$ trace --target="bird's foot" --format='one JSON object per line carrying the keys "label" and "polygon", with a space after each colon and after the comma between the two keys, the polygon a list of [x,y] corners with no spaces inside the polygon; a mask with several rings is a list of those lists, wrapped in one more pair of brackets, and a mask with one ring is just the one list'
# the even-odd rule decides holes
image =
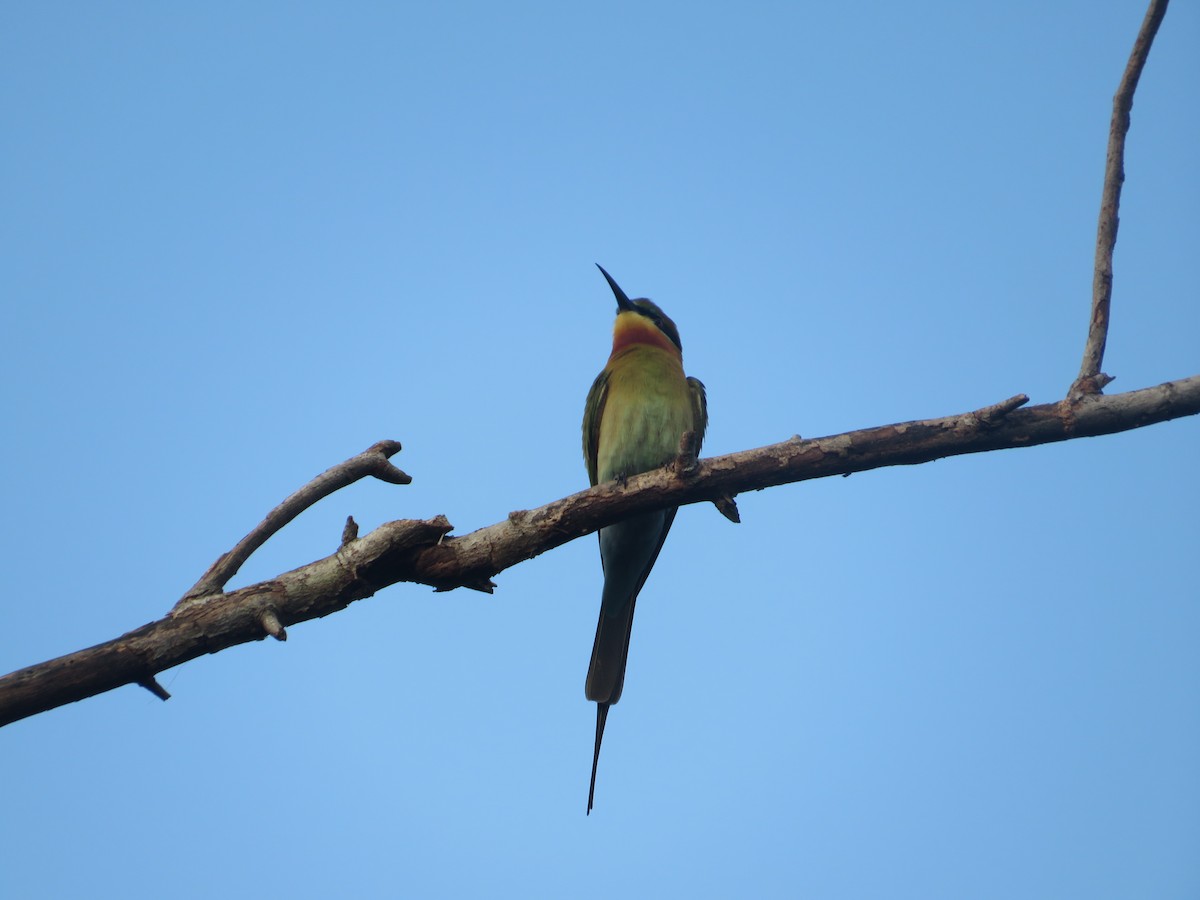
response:
{"label": "bird's foot", "polygon": [[698,470],[698,445],[697,434],[690,430],[683,433],[680,440],[677,454],[671,465],[676,474],[683,476],[690,476]]}

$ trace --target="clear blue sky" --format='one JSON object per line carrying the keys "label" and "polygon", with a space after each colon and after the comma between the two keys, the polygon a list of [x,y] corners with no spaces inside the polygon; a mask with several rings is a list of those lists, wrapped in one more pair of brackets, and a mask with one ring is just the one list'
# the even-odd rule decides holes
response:
{"label": "clear blue sky", "polygon": [[[1061,398],[1076,373],[1088,319],[1094,234],[1112,95],[1144,12],[1142,2],[670,4],[7,4],[0,25],[0,273],[5,500],[0,669],[6,671],[94,644],[161,616],[206,567],[297,485],[381,438],[401,439],[409,488],[364,482],[321,503],[258,553],[235,583],[248,584],[331,552],[348,513],[362,524],[445,513],[461,534],[585,486],[578,434],[584,396],[607,355],[614,301],[592,263],[602,262],[632,295],[652,296],[680,323],[687,369],[709,385],[711,453],[976,408],[1024,391],[1037,403]],[[640,602],[624,699],[610,715],[593,816],[584,817],[595,708],[582,695],[601,585],[596,540],[588,537],[500,575],[495,596],[400,585],[327,619],[163,673],[167,704],[132,686],[18,723],[0,732],[0,893],[10,897],[454,897],[1179,898],[1200,896],[1199,420],[1110,437],[887,470],[745,495],[736,528],[709,507],[684,508]],[[1200,372],[1200,305],[1197,301],[1200,10],[1181,0],[1169,12],[1138,93],[1129,145],[1107,370],[1125,391]]]}

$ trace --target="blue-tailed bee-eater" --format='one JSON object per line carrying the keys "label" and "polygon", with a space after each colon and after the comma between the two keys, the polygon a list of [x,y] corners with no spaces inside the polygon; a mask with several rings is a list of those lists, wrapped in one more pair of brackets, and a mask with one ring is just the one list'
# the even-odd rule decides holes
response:
{"label": "blue-tailed bee-eater", "polygon": [[[588,393],[583,420],[583,451],[591,485],[647,472],[668,463],[679,453],[682,436],[689,431],[695,435],[694,450],[698,453],[708,420],[704,384],[684,374],[680,337],[676,325],[655,303],[643,298],[630,300],[606,270],[598,266],[618,300],[611,355]],[[597,766],[608,709],[620,699],[629,649],[630,634],[636,600],[668,534],[677,510],[673,508],[637,515],[599,530],[599,541],[604,581],[599,618],[585,689],[588,700],[597,702],[595,743],[587,812],[593,807]]]}

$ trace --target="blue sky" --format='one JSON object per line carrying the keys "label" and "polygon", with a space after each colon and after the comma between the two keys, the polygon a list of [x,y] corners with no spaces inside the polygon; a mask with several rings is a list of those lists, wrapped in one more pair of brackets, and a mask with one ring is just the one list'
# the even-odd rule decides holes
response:
{"label": "blue sky", "polygon": [[[968,410],[1025,391],[1036,404],[1061,398],[1076,373],[1087,322],[1095,228],[1111,99],[1145,9],[1137,2],[1014,4],[480,4],[9,4],[0,27],[0,278],[6,491],[0,669],[7,671],[108,639],[163,615],[209,564],[296,486],[381,438],[400,439],[410,487],[361,482],[310,510],[251,559],[234,584],[257,581],[331,552],[349,513],[363,525],[445,513],[461,534],[585,486],[578,432],[585,392],[607,356],[614,301],[592,263],[602,262],[632,296],[652,296],[681,326],[687,370],[707,382],[712,419],[706,453]],[[1199,420],[1186,420],[1110,437],[891,469],[743,495],[736,528],[707,506],[683,509],[640,602],[624,699],[610,714],[593,816],[584,817],[594,715],[582,692],[601,584],[595,539],[586,538],[501,574],[495,596],[400,585],[327,619],[163,673],[167,704],[132,686],[6,727],[1,735],[0,890],[7,896],[323,896],[1111,898],[1200,895],[1200,590],[1196,589]],[[1178,2],[1168,13],[1138,93],[1128,151],[1107,370],[1115,393],[1200,373],[1200,314],[1195,285],[1200,11]]]}

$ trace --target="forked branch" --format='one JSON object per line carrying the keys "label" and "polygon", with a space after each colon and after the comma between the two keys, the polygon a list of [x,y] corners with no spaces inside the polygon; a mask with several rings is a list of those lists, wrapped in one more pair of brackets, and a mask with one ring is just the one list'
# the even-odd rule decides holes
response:
{"label": "forked branch", "polygon": [[403,448],[398,441],[385,440],[376,443],[362,453],[330,468],[288,497],[267,515],[265,519],[228,552],[219,557],[194,586],[188,590],[176,605],[176,610],[195,598],[220,592],[251,555],[271,537],[307,509],[325,497],[365,477],[371,476],[391,484],[410,484],[412,478],[388,461]]}

